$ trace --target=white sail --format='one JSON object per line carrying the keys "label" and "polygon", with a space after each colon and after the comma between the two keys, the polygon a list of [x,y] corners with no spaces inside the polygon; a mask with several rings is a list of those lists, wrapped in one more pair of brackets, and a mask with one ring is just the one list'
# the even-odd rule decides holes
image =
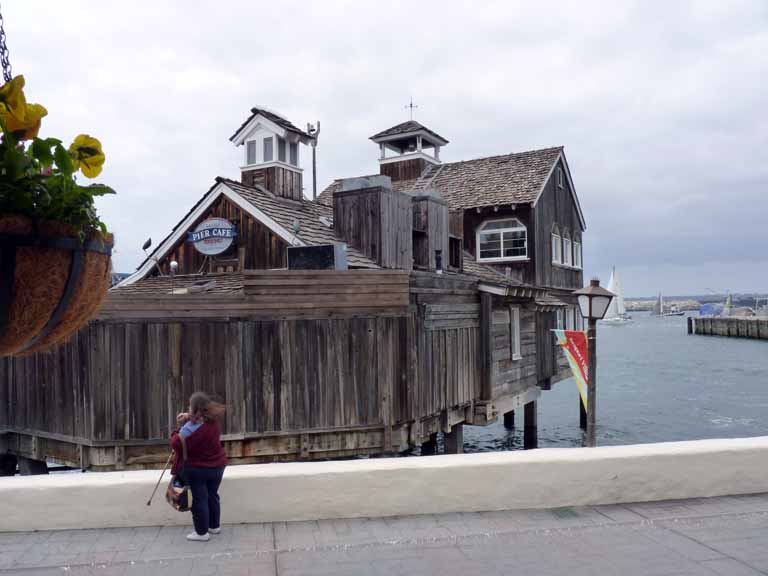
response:
{"label": "white sail", "polygon": [[612,277],[614,281],[614,289],[608,289],[617,295],[614,299],[615,303],[616,301],[618,315],[623,317],[626,313],[626,309],[625,306],[623,293],[623,289],[620,278],[617,272],[614,270],[612,274]]}
{"label": "white sail", "polygon": [[[620,314],[618,304],[618,298],[613,298],[609,305],[609,306],[604,317],[605,320],[618,318]],[[607,286],[607,290],[616,294],[616,277],[615,268],[612,268],[611,275]]]}

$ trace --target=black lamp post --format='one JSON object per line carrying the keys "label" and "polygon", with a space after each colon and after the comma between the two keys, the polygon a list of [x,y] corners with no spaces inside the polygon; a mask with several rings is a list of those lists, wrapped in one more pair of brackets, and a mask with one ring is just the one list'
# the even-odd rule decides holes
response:
{"label": "black lamp post", "polygon": [[590,285],[574,292],[578,297],[578,303],[582,316],[588,320],[588,330],[587,334],[588,348],[587,403],[587,423],[586,446],[593,448],[596,444],[595,436],[596,418],[596,395],[597,373],[596,338],[596,322],[604,317],[611,301],[615,295],[600,286],[599,279],[595,278],[590,281]]}

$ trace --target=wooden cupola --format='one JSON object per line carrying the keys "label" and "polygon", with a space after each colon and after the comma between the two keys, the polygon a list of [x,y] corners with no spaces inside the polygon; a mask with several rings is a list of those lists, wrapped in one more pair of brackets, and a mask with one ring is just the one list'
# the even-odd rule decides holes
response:
{"label": "wooden cupola", "polygon": [[303,171],[300,162],[300,144],[310,144],[314,137],[298,128],[285,118],[277,113],[263,108],[252,108],[250,116],[229,139],[237,146],[243,146],[243,162],[241,166],[241,182],[247,186],[260,186],[277,196],[299,201],[303,199],[302,175]]}
{"label": "wooden cupola", "polygon": [[376,134],[369,139],[380,145],[380,174],[388,176],[394,181],[418,178],[429,165],[440,165],[440,147],[449,144],[446,139],[414,120],[410,120]]}

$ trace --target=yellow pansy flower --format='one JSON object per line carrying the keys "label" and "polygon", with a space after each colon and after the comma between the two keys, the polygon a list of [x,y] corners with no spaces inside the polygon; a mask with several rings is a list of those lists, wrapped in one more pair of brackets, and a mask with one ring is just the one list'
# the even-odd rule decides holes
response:
{"label": "yellow pansy flower", "polygon": [[40,128],[42,117],[47,116],[47,110],[40,104],[27,104],[23,90],[25,83],[24,77],[20,75],[0,87],[0,120],[7,131],[12,133],[21,140],[27,140],[36,137]]}
{"label": "yellow pansy flower", "polygon": [[105,158],[100,141],[97,139],[85,134],[79,134],[69,148],[69,151],[73,159],[73,163],[76,169],[79,168],[86,177],[91,178],[95,178],[101,173]]}

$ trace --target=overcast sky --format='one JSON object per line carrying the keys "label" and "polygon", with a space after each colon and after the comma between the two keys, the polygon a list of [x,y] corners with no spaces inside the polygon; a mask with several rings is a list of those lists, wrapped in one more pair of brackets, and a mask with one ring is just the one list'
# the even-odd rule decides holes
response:
{"label": "overcast sky", "polygon": [[[299,126],[319,119],[323,125],[318,148],[318,182],[320,190],[333,179],[377,172],[377,149],[368,136],[409,118],[404,106],[412,95],[418,107],[415,118],[451,141],[440,154],[446,162],[563,144],[588,225],[584,246],[586,272],[607,281],[612,263],[621,269],[626,295],[768,290],[768,4],[766,0],[550,2],[336,2],[182,1],[98,2],[11,0],[1,4],[13,71],[26,75],[28,99],[49,109],[41,134],[69,140],[82,131],[100,138],[108,158],[100,180],[113,186],[119,194],[99,202],[100,214],[117,236],[115,270],[132,271],[142,258],[140,246],[149,235],[157,244],[211,185],[216,175],[238,178],[241,153],[227,139],[257,104],[273,107]],[[305,191],[312,194],[308,149],[304,149]]]}

